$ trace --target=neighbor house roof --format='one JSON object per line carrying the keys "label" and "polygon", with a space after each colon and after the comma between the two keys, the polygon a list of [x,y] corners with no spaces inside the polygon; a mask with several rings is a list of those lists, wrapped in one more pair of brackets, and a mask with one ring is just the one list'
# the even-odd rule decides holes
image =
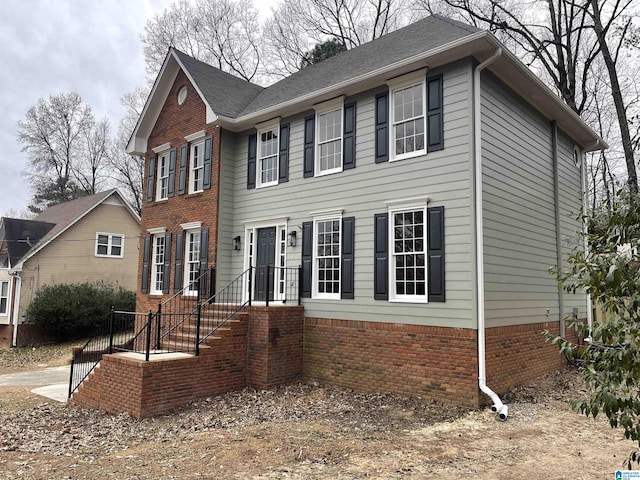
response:
{"label": "neighbor house roof", "polygon": [[348,96],[379,86],[394,77],[422,68],[433,68],[465,58],[473,57],[481,62],[492,56],[500,48],[503,54],[487,68],[506,83],[548,118],[552,119],[582,147],[588,150],[606,147],[605,142],[589,127],[517,58],[511,53],[489,32],[437,15],[433,15],[357,47],[306,67],[265,89],[233,77],[171,48],[167,56],[127,147],[128,152],[143,155],[147,152],[147,140],[179,70],[183,70],[206,105],[206,121],[234,131],[242,131],[275,117],[286,117],[311,108],[316,104],[341,95]]}
{"label": "neighbor house roof", "polygon": [[3,217],[0,222],[0,243],[4,242],[6,249],[1,255],[0,264],[10,268],[13,266],[43,238],[55,225],[51,223],[40,221]]}
{"label": "neighbor house roof", "polygon": [[33,225],[40,224],[39,231],[42,233],[37,241],[29,241],[29,248],[25,251],[11,263],[11,268],[20,268],[23,263],[37,253],[101,204],[113,197],[125,206],[131,215],[140,223],[139,217],[116,188],[99,193],[83,197],[47,208],[32,220],[26,221]]}

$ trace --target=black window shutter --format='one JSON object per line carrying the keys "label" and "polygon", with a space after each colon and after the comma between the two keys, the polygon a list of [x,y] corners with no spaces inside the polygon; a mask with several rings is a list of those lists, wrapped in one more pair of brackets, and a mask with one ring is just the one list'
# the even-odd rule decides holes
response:
{"label": "black window shutter", "polygon": [[428,292],[428,298],[429,302],[445,302],[445,265],[444,244],[445,240],[444,233],[444,206],[427,208],[428,226]]}
{"label": "black window shutter", "polygon": [[184,232],[180,231],[181,232],[176,233],[175,242],[175,248],[174,271],[174,293],[179,292],[183,287],[183,266],[184,246],[183,242],[184,236]]}
{"label": "black window shutter", "polygon": [[164,253],[163,276],[163,293],[166,294],[170,292],[170,275],[171,253],[172,234],[168,232],[165,236]]}
{"label": "black window shutter", "polygon": [[389,103],[389,92],[385,92],[380,94],[376,95],[375,112],[375,163],[387,162],[389,159],[389,131],[388,127],[389,119],[388,103]]}
{"label": "black window shutter", "polygon": [[255,188],[256,184],[256,167],[257,145],[257,134],[255,133],[248,136],[248,161],[247,184],[247,188],[251,189]]}
{"label": "black window shutter", "polygon": [[210,136],[205,139],[204,149],[203,174],[203,189],[211,189],[212,158],[212,137]]}
{"label": "black window shutter", "polygon": [[350,169],[355,168],[356,162],[356,102],[351,102],[344,105],[343,146],[343,169]]}
{"label": "black window shutter", "polygon": [[300,280],[302,283],[302,291],[301,296],[307,298],[311,298],[312,286],[312,273],[313,251],[313,222],[302,222],[302,279]]}
{"label": "black window shutter", "polygon": [[315,145],[314,141],[315,135],[315,114],[307,116],[305,119],[304,140],[304,146],[303,165],[304,163],[303,178],[314,177],[314,159]]}
{"label": "black window shutter", "polygon": [[341,279],[341,299],[354,299],[354,260],[355,238],[355,217],[344,217],[342,220],[342,256]]}
{"label": "black window shutter", "polygon": [[151,155],[149,159],[147,185],[146,199],[148,202],[153,201],[155,182],[156,155]]}
{"label": "black window shutter", "polygon": [[280,135],[279,158],[279,183],[288,182],[289,156],[289,142],[290,124],[280,125]]}
{"label": "black window shutter", "polygon": [[141,277],[141,293],[148,293],[149,274],[150,254],[151,254],[150,250],[151,236],[144,236],[143,253],[143,257]]}
{"label": "black window shutter", "polygon": [[439,76],[427,77],[427,84],[427,151],[430,152],[444,149],[443,100],[443,75],[437,75]]}
{"label": "black window shutter", "polygon": [[388,300],[388,213],[375,214],[374,221],[374,298],[377,300]]}
{"label": "black window shutter", "polygon": [[175,181],[176,159],[177,150],[178,149],[174,148],[170,150],[169,172],[168,181],[168,197],[173,197],[175,188]]}
{"label": "black window shutter", "polygon": [[179,175],[179,182],[178,195],[182,195],[186,193],[186,181],[187,173],[188,143],[181,146],[180,160]]}
{"label": "black window shutter", "polygon": [[[209,230],[206,228],[202,228],[200,232],[200,257],[199,274],[202,275],[206,273],[208,269],[208,244]],[[201,281],[199,285],[201,295],[207,295],[207,286],[206,281]]]}

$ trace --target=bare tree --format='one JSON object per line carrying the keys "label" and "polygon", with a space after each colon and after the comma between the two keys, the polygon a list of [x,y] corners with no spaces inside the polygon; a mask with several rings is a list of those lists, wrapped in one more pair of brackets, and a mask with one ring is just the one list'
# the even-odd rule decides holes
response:
{"label": "bare tree", "polygon": [[48,100],[40,99],[37,104],[29,109],[24,120],[19,121],[17,139],[30,159],[25,173],[34,191],[33,201],[29,208],[36,211],[52,204],[71,199],[81,194],[81,190],[73,180],[73,170],[78,163],[83,150],[82,142],[94,124],[94,118],[90,106],[84,105],[78,93],[51,95]]}
{"label": "bare tree", "polygon": [[93,124],[91,128],[84,134],[82,149],[82,154],[79,158],[77,163],[72,170],[73,176],[78,185],[88,194],[94,194],[100,192],[107,180],[106,175],[108,151],[108,147],[110,140],[110,126],[107,118]]}
{"label": "bare tree", "polygon": [[492,31],[521,54],[527,63],[545,77],[569,107],[593,125],[597,115],[589,90],[593,64],[601,57],[607,66],[610,88],[606,94],[616,104],[617,118],[616,122],[620,131],[627,172],[628,183],[631,190],[637,191],[637,176],[627,116],[624,112],[630,106],[625,101],[619,83],[619,72],[615,67],[621,49],[628,40],[628,33],[634,0],[615,0],[609,5],[606,0],[537,0],[524,4],[515,0],[420,0],[423,8],[431,12],[442,12],[443,4],[446,14],[453,14],[478,26]]}
{"label": "bare tree", "polygon": [[363,44],[408,24],[414,17],[414,11],[410,7],[412,3],[407,0],[285,0],[275,10],[272,17],[265,25],[265,62],[268,66],[267,73],[278,76],[285,76],[300,69],[305,57],[314,46],[335,38],[337,42],[349,49]]}
{"label": "bare tree", "polygon": [[197,0],[193,2],[179,0],[149,21],[141,38],[144,45],[144,53],[149,75],[154,77],[160,68],[168,50],[172,46],[194,57],[248,81],[254,79],[260,68],[261,56],[261,29],[257,11],[252,0]]}

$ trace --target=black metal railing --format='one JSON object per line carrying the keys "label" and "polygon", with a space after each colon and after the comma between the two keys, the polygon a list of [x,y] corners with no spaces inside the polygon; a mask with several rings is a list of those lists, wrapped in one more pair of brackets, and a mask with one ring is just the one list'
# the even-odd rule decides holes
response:
{"label": "black metal railing", "polygon": [[301,305],[301,267],[250,266],[222,289],[215,293],[215,268],[210,269],[198,275],[196,279],[180,291],[159,304],[156,312],[140,313],[111,310],[94,337],[74,353],[71,366],[69,390],[69,398],[106,353],[129,352],[144,354],[147,362],[151,354],[181,352],[199,354],[200,345],[239,312],[246,304],[251,305],[252,300],[264,301],[266,306],[275,303]]}
{"label": "black metal railing", "polygon": [[72,358],[69,387],[69,397],[102,359],[102,354],[133,350],[136,340],[145,329],[136,330],[136,324],[147,324],[151,314],[118,311],[112,308],[109,313],[99,324],[94,336],[79,349],[75,350]]}

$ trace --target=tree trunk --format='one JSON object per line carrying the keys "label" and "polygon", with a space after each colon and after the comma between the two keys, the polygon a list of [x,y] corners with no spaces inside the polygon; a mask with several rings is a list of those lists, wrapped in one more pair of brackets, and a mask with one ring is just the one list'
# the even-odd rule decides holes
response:
{"label": "tree trunk", "polygon": [[638,191],[638,185],[637,176],[628,122],[626,115],[623,99],[618,79],[616,65],[611,55],[605,36],[602,23],[598,0],[590,0],[594,25],[602,55],[608,72],[612,91],[612,96],[616,110],[621,135],[628,175],[628,184],[631,192],[635,195]]}

